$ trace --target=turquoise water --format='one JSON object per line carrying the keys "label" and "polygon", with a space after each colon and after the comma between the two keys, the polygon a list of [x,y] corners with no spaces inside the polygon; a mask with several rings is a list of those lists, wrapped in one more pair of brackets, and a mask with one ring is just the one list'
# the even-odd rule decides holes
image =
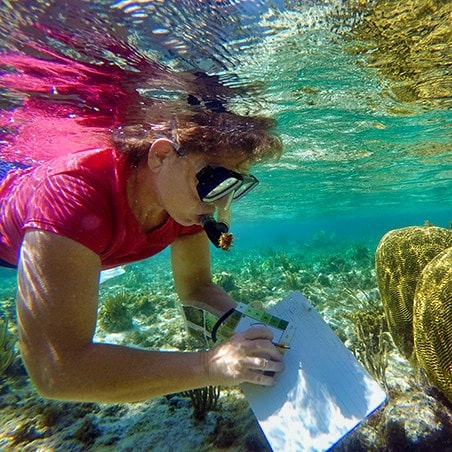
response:
{"label": "turquoise water", "polygon": [[[133,50],[144,53],[149,59],[165,65],[177,81],[178,73],[202,71],[211,76],[216,76],[224,89],[215,94],[227,108],[239,112],[267,114],[277,119],[279,132],[284,139],[285,151],[279,162],[262,166],[254,170],[262,183],[254,193],[237,204],[233,212],[234,227],[238,230],[263,223],[272,225],[276,238],[289,220],[302,236],[313,228],[333,230],[339,234],[380,234],[387,229],[410,224],[422,224],[426,220],[445,227],[452,217],[452,173],[450,91],[450,77],[446,68],[451,55],[444,51],[442,61],[434,61],[430,66],[424,62],[425,78],[412,76],[413,89],[430,83],[444,86],[443,92],[427,98],[421,94],[406,101],[404,96],[397,96],[398,90],[410,81],[407,74],[396,80],[383,64],[370,61],[382,43],[373,41],[358,28],[363,22],[375,20],[372,9],[378,2],[363,2],[359,10],[353,2],[329,1],[325,2],[239,1],[211,2],[137,2],[124,1],[70,2],[3,2],[1,28],[5,50],[18,50],[25,54],[36,54],[31,46],[41,46],[81,61],[112,61],[124,68],[133,64],[132,59],[116,54],[108,46],[109,36],[128,42]],[[152,100],[178,101],[187,94],[186,89],[174,83],[164,87],[146,84],[136,85]],[[425,34],[421,17],[409,36],[414,42]],[[405,36],[395,28],[394,49]],[[52,33],[37,32],[36,25],[48,26]],[[65,104],[78,103],[80,99],[61,98]],[[438,27],[444,25],[438,4]],[[70,42],[63,35],[75,36],[78,41]],[[101,33],[105,41],[95,39],[96,33]],[[396,24],[398,10],[394,10],[394,20]],[[399,15],[407,12],[401,7]],[[355,48],[366,48],[358,53]]]}
{"label": "turquoise water", "polygon": [[[354,353],[358,349],[351,314],[360,311],[381,313],[373,268],[373,255],[380,237],[390,229],[427,222],[447,228],[452,218],[451,80],[447,68],[451,61],[443,37],[451,2],[424,2],[427,13],[421,13],[423,1],[415,1],[409,15],[404,5],[372,1],[197,1],[138,1],[0,0],[0,50],[53,60],[62,55],[69,60],[105,67],[113,65],[128,74],[130,85],[150,101],[174,110],[185,107],[187,94],[195,95],[204,102],[215,100],[237,113],[263,114],[276,118],[285,149],[280,161],[257,166],[253,172],[261,182],[256,189],[233,207],[232,230],[236,239],[230,254],[213,250],[215,272],[222,275],[218,281],[230,284],[235,297],[247,302],[258,300],[270,305],[294,289],[302,290]],[[224,395],[223,415],[201,425],[185,424],[189,411],[184,401],[178,411],[168,400],[153,401],[135,408],[129,405],[106,407],[84,404],[62,404],[40,400],[28,382],[17,360],[0,386],[0,410],[6,426],[0,429],[0,448],[13,451],[29,442],[29,450],[94,450],[99,447],[146,450],[145,444],[155,444],[158,450],[216,450],[228,442],[225,431],[238,442],[235,450],[266,450],[264,442],[239,396]],[[135,328],[115,336],[101,323],[100,338],[154,348],[185,348],[189,342],[180,332],[183,328],[171,281],[167,250],[151,260],[127,267],[125,274],[106,283],[101,290],[101,308],[110,295],[125,290],[130,299],[123,306]],[[408,434],[424,423],[418,392],[407,402],[417,424],[407,428],[405,442],[391,437],[389,414],[380,423],[381,438],[357,432],[365,450],[399,450],[417,446]],[[0,89],[1,119],[28,97],[94,111],[98,106],[79,96],[66,96],[57,89],[41,92],[31,89],[16,92]],[[14,321],[14,271],[0,269],[0,294],[4,315]],[[252,435],[245,442],[225,424],[239,412]],[[156,78],[148,71],[140,78],[139,54],[155,65]],[[200,71],[209,77],[207,85],[181,83]],[[443,411],[444,429],[444,435],[451,431],[450,411]],[[424,435],[431,444],[443,445],[444,437]],[[39,132],[28,136],[30,149],[37,143]],[[10,151],[7,141],[1,141],[0,157]],[[36,411],[48,413],[32,428]],[[52,144],[54,130],[44,130],[47,141]],[[66,429],[72,422],[78,429],[75,433]],[[191,429],[197,434],[190,438],[186,429]],[[2,136],[9,131],[3,123]],[[389,384],[396,395],[396,383]],[[376,28],[383,38],[374,37]],[[149,300],[159,307],[150,309]],[[394,417],[404,415],[395,409]],[[388,13],[381,19],[381,8]]]}

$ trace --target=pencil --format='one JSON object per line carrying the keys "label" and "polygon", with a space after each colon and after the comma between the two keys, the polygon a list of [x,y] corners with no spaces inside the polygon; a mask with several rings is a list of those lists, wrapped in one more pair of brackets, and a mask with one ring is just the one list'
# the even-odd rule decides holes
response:
{"label": "pencil", "polygon": [[277,347],[284,349],[290,349],[290,346],[289,346],[285,344],[272,342],[274,346],[275,345]]}

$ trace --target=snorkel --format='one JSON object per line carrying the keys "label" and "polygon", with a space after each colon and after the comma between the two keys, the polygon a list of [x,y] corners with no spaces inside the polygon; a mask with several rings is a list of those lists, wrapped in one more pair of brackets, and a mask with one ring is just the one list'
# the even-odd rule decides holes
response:
{"label": "snorkel", "polygon": [[205,215],[201,217],[201,223],[208,237],[215,247],[219,248],[227,252],[232,246],[233,237],[232,233],[229,233],[229,228],[231,215],[230,206],[232,199],[232,193],[230,196],[226,196],[217,202],[216,201],[217,211],[217,220],[213,216]]}
{"label": "snorkel", "polygon": [[229,233],[229,226],[224,222],[220,221],[216,221],[213,217],[209,216],[204,216],[201,220],[204,229],[208,237],[213,244],[215,246],[225,251],[229,250],[232,245],[233,234]]}
{"label": "snorkel", "polygon": [[207,165],[196,173],[196,177],[198,181],[196,188],[200,199],[205,203],[215,206],[216,214],[216,218],[212,215],[205,215],[200,217],[200,221],[208,237],[216,247],[226,251],[232,246],[233,236],[229,231],[230,221],[230,207],[232,202],[238,200],[258,184],[258,179],[249,174],[243,174],[221,166],[215,166]]}

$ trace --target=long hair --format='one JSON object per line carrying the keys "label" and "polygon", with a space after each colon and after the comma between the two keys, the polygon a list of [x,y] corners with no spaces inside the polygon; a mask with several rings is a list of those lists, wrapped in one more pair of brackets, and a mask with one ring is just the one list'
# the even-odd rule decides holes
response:
{"label": "long hair", "polygon": [[170,120],[150,125],[137,124],[116,128],[112,134],[112,141],[117,151],[127,155],[131,165],[136,166],[145,158],[153,141],[160,137],[165,137],[173,141],[179,152],[184,154],[197,153],[215,156],[238,156],[242,157],[251,164],[279,158],[282,151],[282,141],[275,131],[276,122],[272,119],[261,116],[242,116],[227,112],[210,112],[178,115]]}

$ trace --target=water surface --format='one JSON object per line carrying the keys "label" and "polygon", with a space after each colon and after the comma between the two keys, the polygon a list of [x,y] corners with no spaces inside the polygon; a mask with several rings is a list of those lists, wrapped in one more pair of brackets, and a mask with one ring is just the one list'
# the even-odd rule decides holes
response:
{"label": "water surface", "polygon": [[[261,185],[233,207],[232,228],[237,240],[229,254],[214,250],[214,271],[239,300],[273,303],[295,289],[301,289],[354,353],[362,351],[353,315],[369,313],[377,318],[382,312],[373,269],[373,253],[380,237],[390,229],[429,222],[447,228],[452,217],[451,80],[450,26],[451,2],[414,0],[410,2],[373,1],[191,0],[46,0],[0,0],[0,159],[35,162],[66,151],[61,139],[79,149],[98,142],[114,124],[147,121],[189,108],[226,109],[242,114],[263,114],[275,118],[286,148],[280,160],[254,168]],[[242,398],[235,393],[225,395],[220,415],[203,424],[190,425],[188,404],[157,399],[141,405],[62,404],[37,397],[17,359],[0,386],[1,431],[0,447],[9,450],[28,445],[29,450],[93,450],[115,446],[116,450],[144,450],[150,443],[160,450],[217,450],[233,437],[239,451],[252,446],[267,449]],[[100,318],[108,297],[125,290],[124,310],[134,328],[114,334],[101,326],[97,333],[101,339],[154,348],[181,348],[187,345],[165,251],[161,256],[128,267],[125,274],[101,287]],[[366,450],[410,450],[416,447],[444,448],[451,414],[418,389],[410,367],[392,347],[391,363],[387,376],[394,403],[381,416],[374,430],[358,430],[355,444]],[[1,317],[10,317],[13,334],[15,271],[0,269]],[[432,420],[441,419],[444,425],[436,431]],[[397,425],[406,436],[390,435]],[[31,101],[32,108],[24,108],[24,100]],[[242,421],[248,430],[240,431]],[[424,434],[425,425],[433,429]]]}
{"label": "water surface", "polygon": [[[262,166],[254,172],[263,182],[253,194],[235,206],[233,217],[236,226],[266,223],[277,226],[287,221],[298,223],[301,234],[313,224],[337,226],[338,230],[352,228],[356,234],[375,226],[377,231],[406,224],[421,224],[426,220],[445,226],[451,218],[452,189],[451,178],[452,157],[450,141],[450,54],[447,50],[445,25],[450,4],[441,2],[428,6],[415,1],[413,10],[380,2],[357,2],[245,1],[177,2],[125,1],[103,1],[94,2],[34,1],[2,2],[0,33],[4,51],[16,51],[28,55],[41,55],[46,51],[45,59],[53,61],[56,55],[102,67],[113,64],[133,75],[130,90],[137,88],[151,102],[163,102],[167,108],[183,108],[188,94],[194,94],[201,103],[218,102],[223,106],[238,113],[267,114],[277,119],[286,150],[279,162]],[[200,74],[211,76],[203,87],[179,83],[187,74]],[[54,91],[52,99],[74,108],[90,102],[76,97],[59,99]],[[139,56],[159,69],[153,72],[147,66],[141,78],[136,75],[143,68]],[[392,23],[380,12],[391,7]],[[429,58],[414,72],[413,68],[420,57]],[[12,106],[11,93],[3,91],[2,98]],[[438,93],[432,89],[436,86],[444,87]],[[386,40],[391,32],[392,44]],[[425,86],[434,87],[426,93]],[[400,57],[391,59],[392,52]]]}

